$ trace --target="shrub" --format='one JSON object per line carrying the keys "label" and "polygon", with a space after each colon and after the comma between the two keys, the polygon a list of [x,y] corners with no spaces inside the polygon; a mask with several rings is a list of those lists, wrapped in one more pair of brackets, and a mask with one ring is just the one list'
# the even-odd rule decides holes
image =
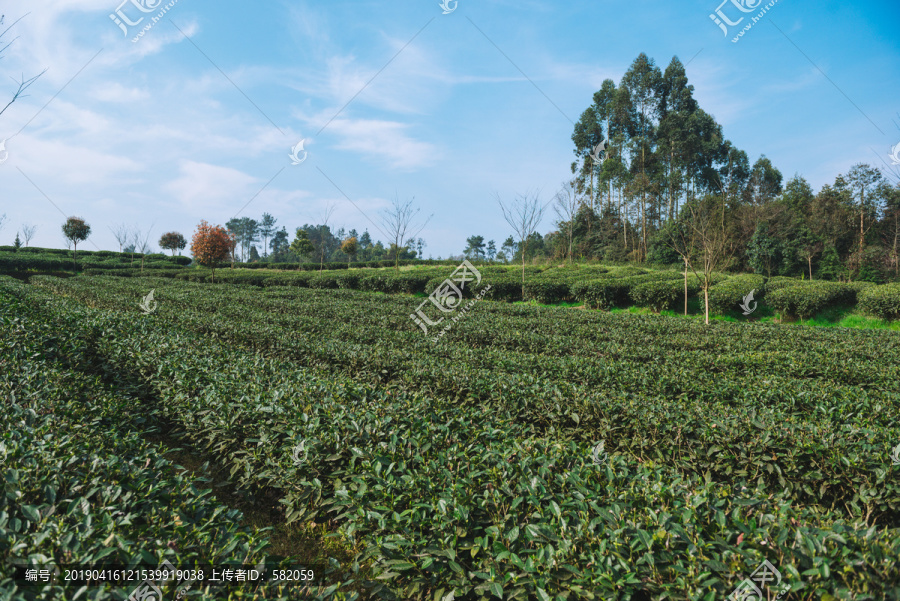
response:
{"label": "shrub", "polygon": [[335,289],[339,287],[337,279],[335,275],[324,271],[321,273],[317,273],[310,278],[309,279],[309,288],[326,289]]}
{"label": "shrub", "polygon": [[888,320],[893,320],[900,319],[900,283],[866,287],[858,295],[858,305],[859,309],[866,313]]}
{"label": "shrub", "polygon": [[803,319],[808,318],[828,308],[842,304],[852,302],[855,297],[855,291],[847,284],[819,281],[814,281],[802,285],[785,287],[766,294],[767,304],[783,315],[790,318],[799,317]]}
{"label": "shrub", "polygon": [[684,276],[676,272],[655,272],[629,277],[616,277],[625,270],[623,269],[596,279],[574,283],[571,287],[572,294],[589,308],[597,308],[606,310],[627,305],[631,299],[630,295],[631,289],[638,285],[650,282],[659,282],[679,280]]}
{"label": "shrub", "polygon": [[877,287],[877,284],[867,281],[854,281],[856,282],[847,283],[847,286],[852,289],[854,293],[854,297],[853,301],[854,303],[858,302],[858,299],[863,291],[876,287]]}
{"label": "shrub", "polygon": [[765,284],[765,290],[766,294],[789,287],[804,285],[808,282],[807,281],[785,276],[777,276],[767,280]]}
{"label": "shrub", "polygon": [[[411,294],[426,292],[425,288],[430,279],[429,273],[402,273],[399,275],[393,275],[388,278],[388,292],[399,292]],[[428,293],[432,292],[429,289]]]}
{"label": "shrub", "polygon": [[738,309],[744,298],[752,291],[756,291],[754,296],[757,301],[765,296],[765,279],[762,275],[748,274],[729,277],[725,280],[710,287],[709,294],[709,308],[711,314],[724,315]]}
{"label": "shrub", "polygon": [[295,273],[268,275],[262,283],[262,287],[285,286],[303,287],[305,288],[310,287],[309,283],[314,274],[307,272],[299,272]]}
{"label": "shrub", "polygon": [[[541,304],[552,304],[562,302],[572,298],[569,285],[564,281],[539,280],[531,282],[526,278],[525,289],[525,300],[534,300]],[[521,282],[516,282],[519,284],[521,294]]]}
{"label": "shrub", "polygon": [[[478,285],[466,290],[466,293],[473,296],[481,293],[481,291],[489,285],[491,287],[483,297],[495,301],[516,302],[522,300],[522,291],[521,280],[507,276],[492,276],[489,280],[485,279]],[[434,282],[435,288],[442,280],[429,281],[429,286]]]}
{"label": "shrub", "polygon": [[627,299],[631,285],[627,282],[626,279],[615,279],[593,280],[575,283],[571,288],[574,295],[589,308],[608,310],[624,303]]}
{"label": "shrub", "polygon": [[[648,282],[633,287],[630,292],[630,296],[636,306],[648,307],[657,312],[677,307],[679,303],[684,301],[685,285],[682,277],[677,280],[671,280]],[[696,277],[690,276],[688,280],[688,295],[692,296],[698,293],[701,285]]]}
{"label": "shrub", "polygon": [[612,271],[606,270],[603,271],[612,277],[621,278],[630,277],[647,274],[648,272],[643,269],[631,266],[614,268]]}
{"label": "shrub", "polygon": [[385,292],[385,278],[381,275],[369,275],[361,277],[359,284],[361,290],[372,292]]}
{"label": "shrub", "polygon": [[359,289],[361,276],[357,273],[351,273],[347,272],[336,275],[335,277],[338,287],[342,289]]}

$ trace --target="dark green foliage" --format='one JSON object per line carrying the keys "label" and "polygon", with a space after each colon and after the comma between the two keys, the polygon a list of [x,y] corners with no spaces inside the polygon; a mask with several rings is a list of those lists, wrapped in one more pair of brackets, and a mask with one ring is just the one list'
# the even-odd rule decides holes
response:
{"label": "dark green foliage", "polygon": [[855,290],[848,285],[834,282],[813,281],[794,286],[780,288],[766,293],[766,304],[788,318],[797,318],[806,319],[828,308],[854,302],[856,294]]}
{"label": "dark green foliage", "polygon": [[739,310],[739,305],[750,292],[755,290],[754,299],[758,303],[764,296],[765,277],[758,275],[746,274],[731,277],[710,287],[709,296],[710,314],[723,315]]}
{"label": "dark green foliage", "polygon": [[321,272],[323,273],[313,275],[309,280],[309,288],[326,289],[335,289],[339,287],[337,276],[333,273]]}
{"label": "dark green foliage", "polygon": [[859,308],[865,312],[874,315],[883,319],[891,320],[900,319],[900,284],[887,284],[879,286],[867,287],[858,293]]}
{"label": "dark green foliage", "polygon": [[[127,566],[168,561],[179,569],[193,562],[251,566],[268,559],[260,550],[266,540],[240,523],[242,516],[214,499],[206,483],[187,476],[162,455],[166,449],[145,439],[159,429],[148,407],[136,408],[149,401],[131,385],[116,385],[121,379],[105,380],[94,349],[97,332],[76,313],[50,311],[26,301],[27,287],[0,276],[0,363],[0,396],[4,408],[0,422],[0,453],[3,457],[5,494],[0,497],[0,537],[4,566],[0,573],[0,587],[9,599],[74,599],[84,595],[78,586],[31,586],[17,590],[8,577],[13,564],[40,557],[65,567],[102,567],[103,563]],[[109,585],[93,585],[88,598],[100,601],[121,600],[128,592]],[[214,585],[196,582],[192,591],[210,598],[237,599],[237,589],[215,591]],[[266,598],[289,600],[294,595],[269,585]],[[174,587],[169,586],[167,595],[175,596]]]}
{"label": "dark green foliage", "polygon": [[604,274],[606,277],[585,282],[579,282],[572,285],[572,291],[578,300],[585,303],[588,308],[592,308],[608,310],[615,307],[626,306],[631,298],[630,293],[635,286],[649,282],[657,282],[678,279],[682,277],[679,273],[672,271],[664,271],[628,277],[618,277],[624,270],[608,274]]}
{"label": "dark green foliage", "polygon": [[766,279],[765,286],[765,292],[770,293],[785,288],[803,285],[805,281],[800,279],[782,276],[778,276]]}
{"label": "dark green foliage", "polygon": [[[434,599],[453,589],[457,598],[479,599],[499,589],[504,599],[567,598],[723,599],[766,558],[777,566],[793,590],[786,597],[898,599],[900,539],[900,491],[889,454],[899,440],[900,342],[894,333],[687,321],[479,302],[436,347],[407,317],[422,299],[334,290],[251,289],[223,284],[211,286],[158,278],[36,279],[25,293],[39,314],[68,315],[67,330],[89,333],[95,360],[112,373],[133,375],[159,401],[154,411],[183,427],[192,441],[217,457],[246,486],[262,484],[280,491],[288,519],[334,519],[364,547],[360,557],[373,558],[385,598]],[[150,284],[158,290],[159,312],[142,319],[133,304]],[[308,460],[298,468],[290,452],[300,439],[307,442]],[[606,443],[602,465],[593,465],[591,450],[600,439]]]}
{"label": "dark green foliage", "polygon": [[[630,291],[630,296],[636,306],[648,307],[657,312],[664,310],[673,309],[683,302],[685,293],[685,284],[682,278],[675,280],[648,282],[634,286]],[[690,276],[688,280],[687,291],[689,296],[694,296],[701,289],[696,277]]]}
{"label": "dark green foliage", "polygon": [[[71,251],[55,249],[45,249],[33,247],[21,248],[16,252],[12,246],[8,252],[0,248],[0,273],[19,273],[33,271],[47,272],[72,271]],[[131,254],[108,251],[82,251],[78,252],[77,270],[125,270],[133,268]],[[180,266],[189,265],[192,260],[188,257],[173,257],[160,254],[146,255],[145,269],[170,269]],[[142,254],[136,253],[134,259],[142,259]]]}
{"label": "dark green foliage", "polygon": [[552,304],[570,300],[573,296],[570,292],[570,287],[568,283],[539,280],[532,281],[526,280],[525,287],[525,300],[534,300],[542,304]]}
{"label": "dark green foliage", "polygon": [[750,240],[747,247],[747,253],[749,264],[755,272],[771,277],[774,273],[778,273],[784,259],[784,250],[782,241],[776,237],[770,235],[768,226],[762,222],[757,228]]}
{"label": "dark green foliage", "polygon": [[361,276],[357,273],[351,273],[342,273],[335,276],[335,278],[339,288],[346,289],[359,289]]}

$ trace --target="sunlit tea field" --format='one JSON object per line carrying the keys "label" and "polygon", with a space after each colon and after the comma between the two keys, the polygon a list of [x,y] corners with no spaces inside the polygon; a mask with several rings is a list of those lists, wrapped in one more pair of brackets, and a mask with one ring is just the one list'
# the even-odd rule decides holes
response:
{"label": "sunlit tea field", "polygon": [[[6,562],[37,556],[76,563],[153,561],[255,564],[266,559],[266,535],[237,526],[239,515],[221,505],[206,483],[167,470],[146,434],[165,423],[186,447],[213,459],[239,488],[276,495],[285,522],[326,522],[356,550],[352,561],[333,561],[329,583],[309,588],[309,598],[448,599],[900,599],[900,337],[894,332],[695,320],[519,305],[480,299],[437,342],[410,319],[423,298],[351,290],[194,283],[171,278],[32,277],[29,284],[0,277],[0,397],[4,402],[2,438],[6,494],[0,501],[0,554]],[[237,598],[299,598],[298,588],[214,591],[203,584],[187,593]],[[124,599],[127,594],[112,588],[91,588],[91,599]],[[31,598],[61,598],[61,588],[28,588]],[[140,303],[153,288],[153,305]]]}

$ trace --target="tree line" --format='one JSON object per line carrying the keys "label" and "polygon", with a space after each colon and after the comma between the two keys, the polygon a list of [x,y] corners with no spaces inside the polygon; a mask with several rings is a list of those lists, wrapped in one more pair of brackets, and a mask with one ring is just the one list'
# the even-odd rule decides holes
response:
{"label": "tree line", "polygon": [[724,137],[721,125],[695,101],[684,67],[676,56],[663,72],[646,54],[639,55],[617,85],[613,80],[605,80],[575,125],[572,137],[576,159],[570,166],[572,175],[551,201],[558,217],[552,232],[507,239],[500,252],[480,236],[468,237],[465,256],[498,260],[590,259],[614,262],[680,263],[684,259],[673,247],[674,233],[716,205],[718,230],[727,242],[722,248],[727,260],[719,264],[723,268],[766,274],[880,282],[900,278],[900,172],[883,161],[882,169],[859,163],[816,192],[800,174],[785,182],[782,173],[764,154],[751,164],[748,154]]}

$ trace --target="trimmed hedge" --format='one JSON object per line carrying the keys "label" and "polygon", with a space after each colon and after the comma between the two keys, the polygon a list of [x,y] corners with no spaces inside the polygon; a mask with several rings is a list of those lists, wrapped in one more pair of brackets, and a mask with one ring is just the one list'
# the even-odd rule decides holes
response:
{"label": "trimmed hedge", "polygon": [[872,282],[864,281],[856,281],[854,282],[847,283],[847,286],[851,288],[854,292],[854,303],[856,303],[861,293],[866,290],[877,287],[879,285]]}
{"label": "trimmed hedge", "polygon": [[[18,273],[32,271],[72,271],[73,267],[72,252],[67,250],[52,252],[59,249],[26,248],[18,251],[0,252],[0,273]],[[93,270],[118,271],[139,268],[141,255],[136,253],[133,266],[130,254],[107,251],[83,251],[79,250],[77,254],[76,271],[81,272],[89,269]],[[144,256],[144,269],[171,269],[189,265],[192,261],[190,257],[169,257],[160,254]]]}
{"label": "trimmed hedge", "polygon": [[865,287],[862,291],[858,293],[858,307],[862,311],[886,320],[893,320],[900,319],[900,283],[895,283],[877,286]]}
{"label": "trimmed hedge", "polygon": [[[483,279],[480,284],[465,291],[468,296],[476,296],[485,288],[490,285],[490,289],[484,294],[484,298],[499,302],[515,302],[522,301],[522,293],[521,272],[518,279],[509,275],[503,276],[494,276]],[[439,280],[436,284],[440,284]]]}
{"label": "trimmed hedge", "polygon": [[321,273],[317,273],[309,279],[309,287],[316,289],[336,289],[339,287],[336,274],[328,272],[323,272]]}
{"label": "trimmed hedge", "polygon": [[[657,312],[664,310],[671,310],[683,305],[685,290],[685,283],[683,274],[679,274],[678,278],[659,281],[652,281],[633,287],[630,292],[630,297],[636,306],[648,307]],[[702,289],[701,281],[695,274],[690,274],[687,279],[687,292],[689,298],[698,294]],[[711,275],[711,287],[726,280],[727,275],[715,273]]]}
{"label": "trimmed hedge", "polygon": [[709,309],[711,314],[724,315],[738,309],[743,300],[750,292],[755,290],[754,300],[758,301],[765,296],[766,288],[766,281],[763,276],[754,274],[745,274],[730,277],[725,280],[710,287],[709,294]]}
{"label": "trimmed hedge", "polygon": [[[323,264],[316,262],[306,263],[264,262],[260,261],[251,263],[239,262],[235,263],[235,267],[250,269],[265,269],[295,271],[343,270],[365,268],[390,268],[395,266],[394,261],[386,260],[378,260],[379,261],[357,262],[350,263],[344,262],[327,262]],[[456,266],[461,262],[457,260],[414,260],[400,260],[399,266]]]}
{"label": "trimmed hedge", "polygon": [[630,300],[630,293],[633,288],[643,283],[679,280],[684,276],[676,272],[659,272],[647,273],[630,277],[618,277],[620,271],[608,274],[609,277],[574,283],[571,287],[572,294],[580,301],[584,302],[587,307],[608,310],[612,308],[627,305]]}
{"label": "trimmed hedge", "polygon": [[[530,281],[526,277],[525,288],[525,300],[534,300],[541,304],[553,304],[573,299],[574,295],[570,291],[570,285],[565,281],[554,281],[547,279],[542,280]],[[521,292],[521,281],[518,282]]]}
{"label": "trimmed hedge", "polygon": [[352,273],[346,272],[335,275],[335,279],[339,288],[344,289],[359,289],[359,287],[361,276],[357,273]]}
{"label": "trimmed hedge", "polygon": [[765,285],[765,294],[790,287],[804,285],[807,281],[785,276],[777,276],[772,278],[767,279]]}
{"label": "trimmed hedge", "polygon": [[846,284],[821,281],[814,281],[800,285],[781,288],[766,294],[766,301],[768,305],[783,315],[790,318],[799,317],[803,319],[808,318],[828,308],[841,304],[852,303],[856,296],[855,290]]}

